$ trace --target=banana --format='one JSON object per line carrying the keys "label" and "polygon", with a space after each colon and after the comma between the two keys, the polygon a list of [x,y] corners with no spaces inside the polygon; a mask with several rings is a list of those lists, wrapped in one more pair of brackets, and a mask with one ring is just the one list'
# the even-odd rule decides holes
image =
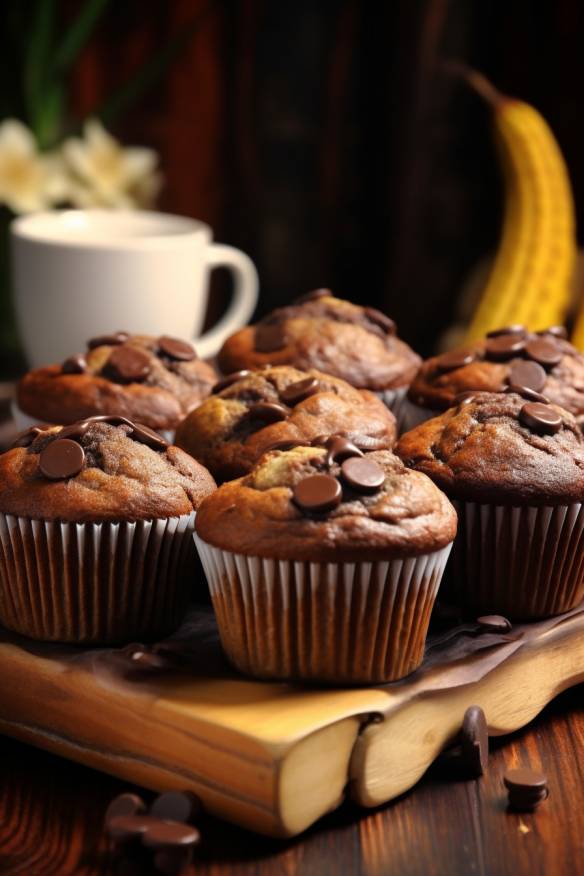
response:
{"label": "banana", "polygon": [[[571,284],[576,252],[574,206],[572,192],[565,162],[551,130],[539,112],[527,103],[502,95],[480,74],[465,68],[462,75],[491,104],[496,143],[504,177],[505,209],[500,243],[493,266],[465,340],[471,341],[483,336],[486,332],[508,324],[521,323],[533,331],[564,322],[569,305]],[[584,337],[584,315],[581,331]]]}

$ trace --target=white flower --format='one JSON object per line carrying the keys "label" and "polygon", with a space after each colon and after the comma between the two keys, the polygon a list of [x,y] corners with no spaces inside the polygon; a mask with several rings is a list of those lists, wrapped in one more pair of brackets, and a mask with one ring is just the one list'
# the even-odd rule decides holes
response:
{"label": "white flower", "polygon": [[158,159],[155,150],[139,147],[124,148],[109,134],[98,120],[90,119],[84,124],[84,139],[72,138],[63,143],[63,155],[74,177],[71,187],[70,199],[75,205],[83,207],[94,206],[125,208],[151,206],[161,186],[161,178],[156,170]]}
{"label": "white flower", "polygon": [[43,209],[66,199],[68,195],[68,189],[65,171],[60,157],[55,154],[43,154],[38,151],[33,135],[25,125],[16,119],[8,119],[0,123],[0,203],[5,203],[14,213],[24,213]]}

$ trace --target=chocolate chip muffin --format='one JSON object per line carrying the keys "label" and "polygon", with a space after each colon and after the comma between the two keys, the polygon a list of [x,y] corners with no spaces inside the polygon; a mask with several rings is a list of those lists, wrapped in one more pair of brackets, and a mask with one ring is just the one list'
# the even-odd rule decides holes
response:
{"label": "chocolate chip muffin", "polygon": [[218,362],[224,373],[245,369],[258,369],[268,365],[291,365],[302,370],[316,369],[342,379],[356,387],[376,392],[400,420],[400,409],[405,393],[421,362],[417,354],[397,337],[395,323],[383,313],[371,307],[362,307],[334,297],[330,290],[319,289],[301,298],[289,306],[275,310],[258,324],[243,328],[228,339],[219,353]]}
{"label": "chocolate chip muffin", "polygon": [[211,365],[198,359],[194,347],[188,342],[168,337],[132,336],[124,332],[90,339],[86,354],[72,356],[63,363],[32,370],[20,380],[17,390],[18,410],[29,419],[19,421],[22,428],[35,423],[69,424],[88,416],[109,414],[127,417],[163,433],[167,440],[173,441],[175,428],[185,415],[208,395],[217,378]]}
{"label": "chocolate chip muffin", "polygon": [[394,446],[397,431],[395,418],[379,398],[367,390],[359,390],[343,381],[315,370],[301,371],[290,366],[267,367],[255,372],[243,371],[234,373],[217,384],[211,397],[190,413],[177,430],[176,444],[206,465],[218,482],[245,475],[268,449],[287,449],[300,444],[309,444],[318,436],[342,433],[362,449],[385,449]]}
{"label": "chocolate chip muffin", "polygon": [[584,355],[568,342],[565,327],[555,326],[536,334],[528,332],[523,326],[509,326],[489,333],[485,339],[462,349],[451,351],[425,361],[410,387],[404,414],[404,428],[410,428],[450,407],[461,393],[472,391],[500,392],[512,387],[531,390],[543,394],[552,402],[571,412],[580,420],[584,419]]}
{"label": "chocolate chip muffin", "polygon": [[202,503],[196,522],[196,542],[210,587],[223,645],[229,658],[243,672],[260,677],[316,680],[337,683],[370,683],[394,680],[413,672],[422,660],[429,618],[456,529],[456,513],[446,497],[426,476],[408,470],[392,452],[385,450],[365,454],[343,436],[332,436],[323,447],[303,447],[267,453],[247,476],[223,485]]}
{"label": "chocolate chip muffin", "polygon": [[171,632],[180,621],[189,592],[184,580],[196,558],[191,545],[195,512],[202,499],[216,488],[208,471],[188,455],[167,443],[155,431],[121,417],[97,417],[87,419],[66,427],[32,428],[20,436],[13,448],[0,455],[0,624],[21,634],[40,640],[101,644],[156,637]]}
{"label": "chocolate chip muffin", "polygon": [[399,441],[396,449],[406,465],[428,475],[455,502],[459,515],[459,530],[453,552],[452,575],[457,587],[456,597],[468,610],[480,614],[494,613],[525,621],[566,612],[584,599],[584,516],[581,503],[584,495],[584,438],[573,415],[526,388],[523,392],[469,394],[459,405],[409,431]]}

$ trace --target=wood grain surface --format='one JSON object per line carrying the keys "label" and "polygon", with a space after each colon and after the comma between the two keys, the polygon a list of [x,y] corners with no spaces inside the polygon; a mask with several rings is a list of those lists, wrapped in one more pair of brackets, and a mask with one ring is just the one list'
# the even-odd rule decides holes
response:
{"label": "wood grain surface", "polygon": [[[189,876],[329,876],[466,876],[472,874],[487,876],[579,876],[584,873],[584,686],[563,693],[527,728],[503,740],[493,741],[488,771],[481,780],[454,781],[446,768],[437,763],[413,791],[392,803],[367,813],[348,803],[300,837],[290,841],[267,840],[207,816],[201,823],[204,841]],[[0,872],[5,876],[94,876],[133,872],[108,862],[100,823],[110,798],[128,786],[112,778],[0,736]],[[550,797],[533,815],[507,813],[502,782],[504,770],[520,765],[542,768],[549,778]]]}

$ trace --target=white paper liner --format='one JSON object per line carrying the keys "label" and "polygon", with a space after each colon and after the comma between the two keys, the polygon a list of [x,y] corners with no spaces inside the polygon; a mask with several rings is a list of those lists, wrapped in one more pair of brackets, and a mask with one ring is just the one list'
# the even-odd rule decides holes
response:
{"label": "white paper liner", "polygon": [[455,501],[459,522],[450,569],[456,590],[455,599],[478,615],[494,613],[518,620],[529,620],[557,615],[568,611],[584,600],[584,508],[579,502],[567,506],[513,507]]}
{"label": "white paper liner", "polygon": [[397,421],[398,431],[398,435],[405,431],[404,426],[404,418],[408,387],[407,386],[392,390],[375,391],[375,393],[393,413]]}
{"label": "white paper liner", "polygon": [[[24,412],[18,407],[17,403],[13,400],[11,403],[11,413],[17,429],[19,432],[41,423],[45,425],[51,425],[30,416]],[[175,430],[166,430],[158,429],[157,432],[170,444],[174,444],[175,434]]]}
{"label": "white paper liner", "polygon": [[155,638],[171,633],[180,622],[189,599],[189,580],[196,557],[192,542],[195,512],[179,517],[149,521],[92,524],[58,523],[0,514],[0,625],[36,640],[100,644],[118,643]]}
{"label": "white paper liner", "polygon": [[439,415],[441,411],[419,406],[413,403],[406,397],[403,404],[402,411],[402,434],[414,428],[422,423]]}
{"label": "white paper liner", "polygon": [[213,547],[195,535],[195,541],[209,585],[223,646],[229,659],[244,673],[262,678],[307,679],[340,683],[375,683],[398,679],[414,671],[422,660],[430,617],[451,545],[431,554],[400,560],[338,564],[282,561],[243,556]]}

